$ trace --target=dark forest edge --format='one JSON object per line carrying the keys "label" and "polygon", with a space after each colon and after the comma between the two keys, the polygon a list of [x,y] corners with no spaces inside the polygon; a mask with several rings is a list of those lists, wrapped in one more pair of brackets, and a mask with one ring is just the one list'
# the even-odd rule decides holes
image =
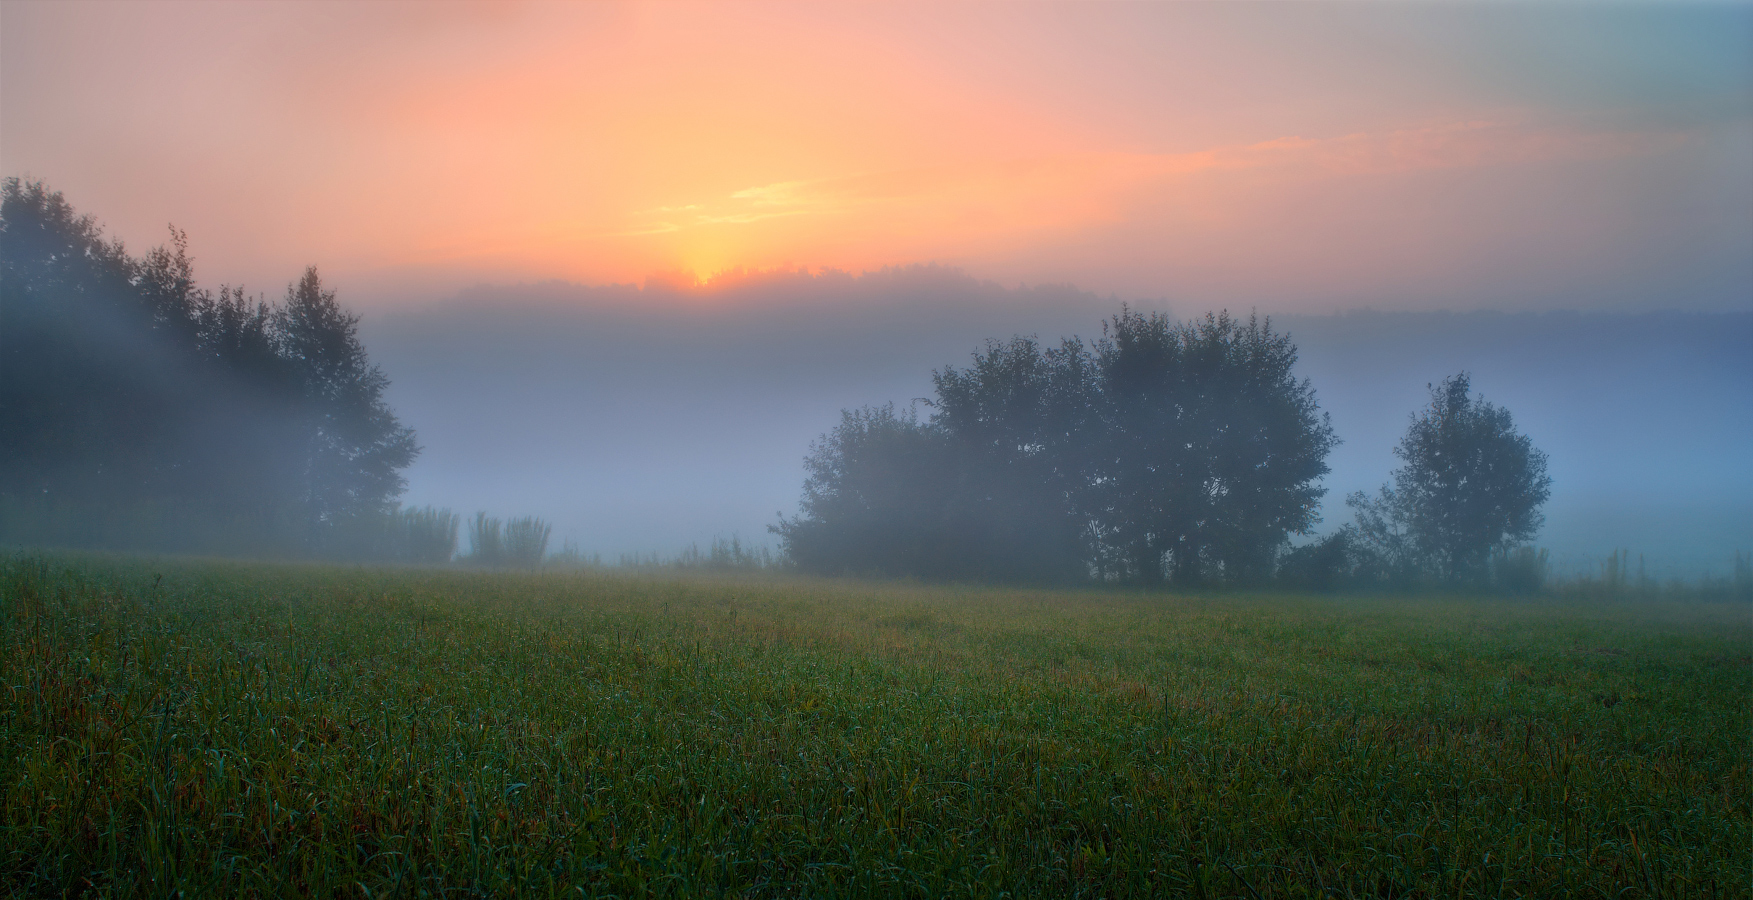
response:
{"label": "dark forest edge", "polygon": [[[403,426],[382,398],[389,378],[369,360],[357,334],[358,317],[343,309],[312,266],[275,305],[228,284],[216,294],[197,285],[185,234],[172,228],[170,242],[137,258],[44,184],[10,178],[0,188],[0,446],[0,542],[16,545],[232,556],[524,568],[586,561],[575,546],[549,557],[550,525],[535,516],[503,520],[480,512],[468,524],[469,554],[457,556],[462,519],[449,509],[400,507],[405,469],[419,452],[412,429]],[[680,558],[686,565],[771,567],[771,553],[742,550],[739,543]]]}
{"label": "dark forest edge", "polygon": [[369,361],[357,335],[358,317],[344,310],[312,266],[273,305],[227,284],[216,294],[197,286],[184,235],[172,229],[171,243],[137,258],[40,183],[10,178],[0,197],[0,303],[6,323],[0,337],[0,533],[5,539],[64,545],[247,555],[333,556],[356,544],[361,532],[383,530],[406,483],[400,473],[419,453],[414,435],[382,400],[388,378]]}
{"label": "dark forest edge", "polygon": [[[1295,377],[1296,346],[1266,320],[1216,313],[1185,323],[1124,308],[1093,342],[991,341],[966,370],[937,370],[929,418],[893,405],[852,410],[810,450],[800,515],[774,525],[780,552],[723,539],[670,557],[623,556],[621,568],[800,571],[808,574],[973,582],[1353,591],[1430,589],[1534,593],[1550,589],[1652,594],[1684,589],[1629,576],[1617,550],[1601,576],[1554,583],[1533,540],[1549,488],[1544,455],[1515,430],[1508,412],[1472,395],[1466,372],[1438,384],[1396,452],[1404,464],[1377,496],[1350,496],[1357,522],[1299,547],[1292,540],[1313,535],[1327,454],[1338,442],[1308,380]],[[405,470],[420,448],[383,399],[389,378],[367,358],[352,315],[309,267],[276,304],[227,284],[214,293],[197,285],[184,233],[136,258],[42,183],[6,179],[0,204],[0,544],[256,557],[524,568],[601,565],[572,543],[549,554],[550,525],[536,517],[463,519],[449,509],[400,507]],[[1733,579],[1683,590],[1753,592],[1749,560],[1737,556]],[[459,534],[466,524],[470,553],[458,557]]]}

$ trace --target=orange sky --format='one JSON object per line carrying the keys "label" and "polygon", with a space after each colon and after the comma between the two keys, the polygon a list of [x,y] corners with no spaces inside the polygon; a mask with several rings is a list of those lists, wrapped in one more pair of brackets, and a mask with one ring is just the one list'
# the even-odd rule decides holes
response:
{"label": "orange sky", "polygon": [[1287,309],[1552,306],[1734,308],[1753,307],[1753,14],[1745,7],[1675,7],[1098,4],[43,4],[6,2],[0,21],[0,170],[46,181],[138,250],[162,240],[167,221],[189,231],[202,278],[273,290],[313,262],[357,304],[437,298],[475,281],[639,281],[654,273],[801,266],[858,270],[921,262],[949,263],[1003,283],[1061,281],[1129,298]]}

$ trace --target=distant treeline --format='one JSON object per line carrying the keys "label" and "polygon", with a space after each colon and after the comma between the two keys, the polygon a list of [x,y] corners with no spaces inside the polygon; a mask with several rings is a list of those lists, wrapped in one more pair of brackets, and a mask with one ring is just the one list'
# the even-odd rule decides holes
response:
{"label": "distant treeline", "polygon": [[62,545],[246,554],[352,556],[408,531],[415,518],[391,521],[405,483],[400,473],[419,452],[413,435],[382,400],[387,378],[368,358],[356,335],[357,318],[343,310],[312,268],[288,288],[283,301],[272,305],[227,285],[216,294],[197,286],[183,233],[173,230],[170,244],[136,258],[43,184],[8,178],[0,190],[0,520],[0,540]]}
{"label": "distant treeline", "polygon": [[[1348,497],[1356,522],[1295,550],[1291,538],[1313,533],[1335,434],[1308,380],[1296,377],[1297,347],[1268,321],[1216,313],[1186,323],[1123,308],[1094,340],[989,342],[968,368],[937,370],[927,416],[891,405],[852,410],[810,450],[800,514],[776,524],[780,554],[729,540],[667,560],[623,557],[621,565],[719,569],[797,568],[805,572],[1001,582],[1288,586],[1315,589],[1435,585],[1536,592],[1546,583],[1546,555],[1531,546],[1549,490],[1545,456],[1516,430],[1508,412],[1472,395],[1465,372],[1436,385],[1395,452],[1402,463],[1377,495]],[[42,184],[11,178],[0,184],[0,541],[43,545],[426,563],[451,562],[464,521],[450,510],[400,508],[404,471],[420,448],[384,400],[387,376],[367,359],[352,316],[309,268],[274,305],[229,285],[215,293],[197,286],[183,233],[137,259]],[[546,561],[551,527],[533,516],[502,521],[479,512],[468,525],[471,565],[532,568]],[[1623,594],[1631,583],[1618,556],[1598,589]],[[1735,585],[1753,582],[1753,567],[1737,558]],[[594,565],[569,545],[556,562]]]}
{"label": "distant treeline", "polygon": [[1311,546],[1290,550],[1290,537],[1310,533],[1316,522],[1326,456],[1338,441],[1307,380],[1295,377],[1296,347],[1266,321],[1215,313],[1187,323],[1123,309],[1092,344],[1073,338],[1049,348],[1028,337],[989,343],[967,370],[937,370],[930,418],[891,405],[844,411],[840,426],[820,439],[809,454],[800,515],[773,526],[792,562],[808,572],[984,581],[1170,583],[1180,586],[1276,584],[1318,589],[1436,584],[1535,590],[1544,578],[1545,557],[1524,543],[1536,534],[1549,490],[1545,456],[1515,430],[1508,412],[1473,396],[1465,372],[1432,387],[1430,406],[1418,414],[1396,453],[1405,464],[1375,498],[1356,493],[1348,500],[1359,520]]}

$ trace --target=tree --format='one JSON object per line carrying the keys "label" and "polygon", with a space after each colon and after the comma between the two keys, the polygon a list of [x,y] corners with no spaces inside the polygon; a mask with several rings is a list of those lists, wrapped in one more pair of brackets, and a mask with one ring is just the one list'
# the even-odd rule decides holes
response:
{"label": "tree", "polygon": [[934,373],[933,427],[943,432],[955,465],[956,485],[948,499],[947,521],[954,525],[956,549],[970,578],[1043,582],[1081,580],[1090,576],[1090,532],[1078,509],[1087,481],[1087,447],[1096,390],[1094,361],[1082,340],[1065,339],[1058,348],[1044,348],[1032,337],[1014,337],[1008,344],[991,340],[966,371],[948,367]]}
{"label": "tree", "polygon": [[163,416],[155,414],[164,399],[151,374],[167,356],[159,341],[141,338],[152,333],[153,323],[138,304],[133,286],[139,267],[118,242],[106,241],[91,216],[79,216],[60,194],[50,192],[41,184],[7,179],[0,205],[0,492],[7,504],[6,520],[50,519],[54,510],[91,505],[95,497],[120,493],[130,497],[144,489],[156,466],[136,464],[147,451],[158,449]]}
{"label": "tree", "polygon": [[788,556],[803,570],[823,574],[953,577],[958,568],[948,513],[957,478],[944,432],[919,421],[912,408],[898,414],[892,404],[843,411],[840,425],[811,445],[799,515],[769,528],[780,538]]}
{"label": "tree", "polygon": [[418,449],[381,397],[388,380],[368,360],[355,334],[357,319],[342,311],[311,269],[289,292],[285,306],[273,307],[227,285],[217,297],[197,286],[185,235],[172,228],[170,242],[137,259],[43,184],[12,178],[0,183],[0,538],[75,545],[259,553],[324,550],[342,521],[386,517],[403,485],[399,474]]}
{"label": "tree", "polygon": [[1224,312],[1177,326],[1162,314],[1143,315],[1126,309],[1107,324],[1096,349],[1099,389],[1088,511],[1124,568],[1119,574],[1150,585],[1170,577],[1183,585],[1213,578],[1234,582],[1265,578],[1290,535],[1305,533],[1318,521],[1319,478],[1328,471],[1324,458],[1338,442],[1309,382],[1292,374],[1298,352],[1287,336],[1273,332],[1269,320],[1237,321]]}
{"label": "tree", "polygon": [[324,290],[315,267],[309,267],[298,282],[289,286],[286,301],[277,316],[277,339],[282,355],[294,370],[300,388],[299,409],[304,431],[301,496],[311,549],[319,547],[324,528],[350,516],[378,516],[391,512],[394,499],[406,488],[400,470],[411,464],[418,451],[412,430],[402,426],[382,397],[389,381],[380,368],[370,363],[357,335],[358,317],[341,309],[332,290]]}
{"label": "tree", "polygon": [[1290,533],[1304,533],[1315,521],[1325,457],[1336,441],[1307,381],[1294,378],[1295,347],[1266,322],[1215,315],[1183,325],[1123,309],[1093,348],[1075,337],[1047,350],[1030,337],[989,343],[965,371],[949,367],[933,374],[937,396],[929,424],[886,407],[845,413],[841,426],[812,447],[800,517],[776,526],[788,553],[805,569],[999,580],[1064,581],[1098,576],[1158,584],[1170,576],[1183,583],[1215,578],[1233,582],[1265,577]]}
{"label": "tree", "polygon": [[1538,509],[1550,496],[1547,456],[1516,430],[1509,411],[1470,395],[1470,377],[1464,371],[1431,388],[1430,404],[1415,416],[1394,454],[1403,462],[1374,500],[1359,491],[1347,498],[1358,519],[1356,529],[1361,542],[1377,554],[1389,571],[1424,574],[1450,583],[1479,582],[1486,578],[1491,557],[1532,539],[1544,520]]}
{"label": "tree", "polygon": [[1322,538],[1284,553],[1278,561],[1274,578],[1278,584],[1298,590],[1325,592],[1338,587],[1353,579],[1356,567],[1354,552],[1355,529],[1343,528]]}
{"label": "tree", "polygon": [[1066,341],[1060,348],[1043,350],[1034,339],[1019,337],[1007,343],[990,342],[966,371],[948,367],[933,373],[937,394],[930,421],[921,422],[912,408],[898,414],[892,405],[844,412],[841,425],[812,446],[800,517],[774,526],[790,559],[806,571],[834,574],[912,575],[927,578],[1041,583],[1083,580],[1089,575],[1087,533],[1076,517],[1073,499],[1081,484],[1074,451],[1088,410],[1090,358],[1081,341]]}

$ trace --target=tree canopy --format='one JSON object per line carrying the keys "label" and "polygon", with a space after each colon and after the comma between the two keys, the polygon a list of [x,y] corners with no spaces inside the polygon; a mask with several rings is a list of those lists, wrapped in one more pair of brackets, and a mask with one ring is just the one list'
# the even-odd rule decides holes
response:
{"label": "tree canopy", "polygon": [[1462,372],[1431,387],[1430,405],[1416,415],[1394,453],[1403,463],[1374,499],[1358,491],[1347,499],[1357,516],[1356,533],[1363,546],[1389,569],[1454,583],[1483,581],[1491,556],[1532,539],[1544,520],[1539,510],[1551,493],[1546,454],[1534,447],[1529,437],[1516,431],[1510,412],[1472,395],[1469,374]]}
{"label": "tree canopy", "polygon": [[1214,314],[1189,324],[1123,309],[1092,345],[1074,337],[1047,348],[1031,337],[989,343],[968,368],[938,370],[930,421],[886,407],[847,412],[840,426],[812,447],[800,516],[774,527],[792,558],[806,570],[1029,581],[1123,580],[1144,583],[1246,582],[1268,576],[1288,535],[1305,532],[1315,524],[1326,455],[1337,442],[1308,382],[1294,378],[1295,346],[1265,321]]}
{"label": "tree canopy", "polygon": [[1176,325],[1161,315],[1146,316],[1126,311],[1109,322],[1098,345],[1098,427],[1091,436],[1096,459],[1091,471],[1092,517],[1118,555],[1125,575],[1150,584],[1161,580],[1167,571],[1181,584],[1205,580],[1250,581],[1270,576],[1277,553],[1291,534],[1306,533],[1317,521],[1327,454],[1338,442],[1308,380],[1295,379],[1296,348],[1286,335],[1273,333],[1268,322],[1251,317],[1245,324],[1223,313]]}
{"label": "tree canopy", "polygon": [[312,267],[273,306],[227,285],[216,295],[197,286],[185,236],[173,228],[170,243],[136,259],[44,184],[10,178],[0,188],[0,510],[0,537],[61,544],[234,552],[324,552],[358,519],[389,512],[405,486],[400,474],[418,452],[412,431],[400,424],[382,397],[388,378],[369,362],[356,334],[357,318],[343,310]]}

